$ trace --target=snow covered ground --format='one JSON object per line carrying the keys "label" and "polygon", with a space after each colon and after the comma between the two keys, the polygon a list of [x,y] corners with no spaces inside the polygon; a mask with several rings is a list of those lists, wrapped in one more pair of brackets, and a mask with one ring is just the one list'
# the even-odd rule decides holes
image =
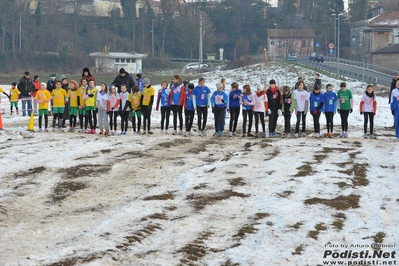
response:
{"label": "snow covered ground", "polygon": [[[366,86],[362,82],[346,81],[355,94],[355,109],[349,118],[349,139],[315,139],[310,137],[313,126],[311,116],[307,117],[308,137],[300,139],[223,137],[212,137],[214,119],[208,118],[208,136],[172,136],[159,133],[160,114],[154,110],[152,118],[155,134],[151,136],[126,135],[109,137],[71,133],[43,133],[27,131],[28,117],[3,115],[3,128],[0,132],[0,265],[300,265],[332,265],[339,262],[349,265],[397,265],[398,239],[399,188],[398,147],[392,128],[392,118],[387,102],[386,89],[376,88],[379,105],[375,123],[377,140],[363,139],[363,119],[358,112],[358,104]],[[276,80],[278,86],[293,86],[298,76],[302,76],[307,84],[313,84],[313,71],[290,65],[256,65],[235,70],[204,74],[208,85],[213,91],[217,82],[223,77],[227,79],[227,85],[236,80],[240,85],[250,84],[253,89],[262,81]],[[336,90],[340,81],[322,76],[323,86],[331,82]],[[340,131],[340,118],[335,116],[335,133]],[[1,109],[9,110],[3,94]],[[282,131],[283,120],[280,116],[278,123],[278,133]],[[320,124],[326,124],[323,116]]]}

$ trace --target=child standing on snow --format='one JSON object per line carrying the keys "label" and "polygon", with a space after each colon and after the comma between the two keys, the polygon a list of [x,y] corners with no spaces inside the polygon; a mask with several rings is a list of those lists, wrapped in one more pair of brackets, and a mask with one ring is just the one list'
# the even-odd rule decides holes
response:
{"label": "child standing on snow", "polygon": [[364,117],[364,133],[363,137],[367,139],[367,130],[368,118],[370,121],[370,133],[369,137],[370,139],[374,139],[376,138],[374,134],[373,133],[374,121],[374,117],[376,113],[377,106],[377,102],[375,96],[374,89],[372,85],[368,85],[364,95],[362,97],[360,104],[360,114],[365,116]]}
{"label": "child standing on snow", "polygon": [[294,96],[289,87],[284,85],[283,89],[282,102],[282,113],[284,117],[284,133],[283,138],[289,138],[291,137],[290,133],[291,129],[291,116],[295,108],[295,101]]}
{"label": "child standing on snow", "polygon": [[109,135],[109,130],[108,117],[107,113],[109,110],[109,103],[108,105],[109,100],[107,88],[107,84],[103,83],[102,82],[100,90],[97,94],[97,103],[96,105],[98,109],[98,118],[100,131],[99,134]]}
{"label": "child standing on snow", "polygon": [[281,111],[282,105],[282,97],[281,92],[277,86],[276,85],[276,81],[272,79],[269,83],[269,87],[266,92],[267,97],[268,99],[268,103],[269,109],[267,110],[269,117],[269,137],[275,137],[276,135],[275,131],[276,129],[278,117],[283,112]]}
{"label": "child standing on snow", "polygon": [[207,121],[208,112],[210,95],[211,95],[211,91],[205,84],[205,80],[202,76],[198,81],[198,85],[194,87],[193,94],[193,100],[194,108],[197,112],[197,116],[198,132],[199,135],[205,135],[205,129]]}
{"label": "child standing on snow", "polygon": [[115,135],[115,133],[117,129],[117,118],[119,109],[120,99],[115,86],[113,85],[112,85],[109,91],[109,96],[108,94],[109,102],[108,100],[109,108],[109,120],[110,130],[110,135]]}
{"label": "child standing on snow", "polygon": [[[253,120],[253,107],[255,103],[254,100],[251,90],[250,86],[248,85],[244,85],[243,88],[243,94],[241,94],[240,101],[241,106],[242,104],[243,122],[243,126],[242,124],[243,132],[242,137],[252,137],[254,136],[251,132]],[[248,121],[248,131],[246,131],[247,123],[247,119]]]}
{"label": "child standing on snow", "polygon": [[169,87],[168,89],[168,83],[164,79],[161,83],[161,88],[158,93],[158,95],[156,107],[156,111],[160,110],[159,109],[159,106],[161,106],[161,133],[167,134],[168,132],[169,123],[170,111],[170,99],[171,91]]}
{"label": "child standing on snow", "polygon": [[341,122],[342,132],[340,136],[342,138],[347,138],[348,136],[347,129],[348,131],[348,119],[349,113],[353,113],[353,98],[352,91],[346,88],[346,84],[347,83],[343,82],[340,85],[340,89],[337,94],[338,103],[338,107],[337,112],[340,114],[341,118]]}
{"label": "child standing on snow", "polygon": [[51,95],[49,91],[47,89],[47,84],[43,82],[42,82],[40,86],[40,90],[36,92],[35,99],[36,101],[39,105],[39,112],[38,110],[39,116],[39,132],[43,131],[42,130],[42,118],[44,115],[45,121],[45,131],[48,132],[48,113],[49,103],[51,100]]}
{"label": "child standing on snow", "polygon": [[91,134],[95,134],[96,132],[96,127],[95,127],[97,120],[95,109],[96,109],[96,99],[97,89],[94,84],[94,80],[89,80],[89,84],[85,90],[83,97],[83,100],[85,100],[85,108],[86,116],[85,127],[86,129],[89,123],[90,126],[90,130],[86,133]]}
{"label": "child standing on snow", "polygon": [[229,135],[230,137],[239,135],[236,132],[238,120],[240,112],[240,100],[242,92],[238,87],[239,87],[238,83],[234,81],[231,85],[231,90],[229,94],[228,107],[227,111],[230,113],[229,131]]}
{"label": "child standing on snow", "polygon": [[[129,94],[129,102],[130,110],[131,108],[130,114],[132,118],[132,122],[133,132],[139,134],[141,134],[140,128],[141,126],[141,103],[140,105],[141,96],[140,87],[137,85],[135,85],[132,90],[132,93]],[[137,132],[136,129],[136,116],[137,118]]]}
{"label": "child standing on snow", "polygon": [[390,104],[391,111],[394,116],[394,120],[395,134],[398,142],[399,140],[399,80],[396,81],[396,86],[392,91],[391,93]]}
{"label": "child standing on snow", "polygon": [[317,138],[321,137],[320,132],[320,121],[319,123],[320,116],[324,106],[324,98],[323,93],[321,93],[320,87],[319,85],[315,85],[310,95],[310,112],[313,117],[314,125],[314,132],[313,137]]}
{"label": "child standing on snow", "polygon": [[175,135],[178,134],[177,131],[177,118],[179,118],[179,133],[181,135],[184,133],[182,132],[183,126],[183,118],[182,113],[184,94],[185,89],[180,76],[178,75],[174,75],[170,87],[171,91],[170,102],[171,110],[173,113],[173,122],[174,132],[171,134]]}
{"label": "child standing on snow", "polygon": [[69,132],[74,132],[74,131],[76,127],[76,123],[78,112],[78,85],[76,81],[72,79],[68,85],[69,90],[67,91],[70,105],[68,106],[70,107],[69,114],[69,123],[70,127]]}
{"label": "child standing on snow", "polygon": [[81,85],[78,89],[77,95],[78,99],[78,111],[80,127],[79,133],[81,133],[85,132],[86,129],[87,131],[87,124],[88,122],[86,114],[85,100],[83,98],[84,95],[88,84],[88,79],[84,77],[84,78],[81,79]]}
{"label": "child standing on snow", "polygon": [[[258,86],[256,94],[254,96],[254,105],[255,125],[255,131],[256,129],[255,137],[259,137],[262,136],[262,138],[266,138],[265,127],[265,111],[269,109],[268,106],[268,99],[265,91],[263,86]],[[262,135],[259,134],[259,120],[260,120],[262,128]]]}
{"label": "child standing on snow", "polygon": [[220,136],[220,138],[223,134],[225,122],[225,118],[226,110],[228,103],[228,98],[227,94],[224,90],[223,92],[223,87],[221,83],[217,83],[217,86],[216,84],[217,89],[212,95],[210,100],[211,102],[211,106],[214,113],[215,119],[215,131],[214,136]]}
{"label": "child standing on snow", "polygon": [[297,138],[299,137],[299,126],[302,119],[302,134],[301,134],[304,138],[306,135],[306,116],[307,112],[309,109],[309,96],[308,92],[304,90],[305,86],[304,82],[301,80],[297,83],[298,87],[294,92],[295,104],[295,112],[297,120],[296,123],[295,133],[294,137]]}
{"label": "child standing on snow", "polygon": [[121,117],[121,131],[120,135],[126,135],[127,129],[128,129],[128,125],[129,107],[129,101],[128,103],[129,94],[127,91],[127,86],[124,84],[123,83],[120,87],[121,91],[119,94],[120,101],[119,110],[119,114]]}
{"label": "child standing on snow", "polygon": [[21,93],[18,89],[17,87],[17,83],[15,82],[13,82],[10,91],[10,106],[11,116],[13,113],[13,107],[17,108],[16,109],[16,113],[19,114],[18,107],[18,100]]}
{"label": "child standing on snow", "polygon": [[193,98],[193,94],[194,84],[192,83],[190,83],[187,85],[188,89],[187,93],[185,95],[184,102],[183,102],[185,110],[185,119],[186,131],[184,135],[185,136],[191,135],[191,131],[193,123],[194,117],[194,113],[195,113],[194,109]]}
{"label": "child standing on snow", "polygon": [[142,94],[140,104],[141,102],[141,108],[143,115],[143,135],[147,133],[148,131],[148,134],[153,134],[153,133],[150,128],[151,128],[151,115],[152,107],[154,100],[154,94],[155,90],[154,89],[151,85],[150,83],[150,79],[146,78],[143,80],[144,86],[144,88]]}
{"label": "child standing on snow", "polygon": [[52,125],[53,129],[53,132],[55,132],[55,127],[57,119],[58,117],[58,130],[63,131],[62,127],[63,121],[63,116],[65,109],[65,104],[68,100],[67,93],[62,87],[62,85],[61,81],[56,81],[55,86],[56,86],[54,90],[51,93],[53,104],[53,121]]}
{"label": "child standing on snow", "polygon": [[327,132],[324,136],[331,138],[333,137],[333,118],[336,112],[337,100],[337,96],[335,92],[334,93],[333,88],[331,84],[327,84],[326,87],[326,92],[323,94],[324,98],[324,113],[326,118],[326,122]]}

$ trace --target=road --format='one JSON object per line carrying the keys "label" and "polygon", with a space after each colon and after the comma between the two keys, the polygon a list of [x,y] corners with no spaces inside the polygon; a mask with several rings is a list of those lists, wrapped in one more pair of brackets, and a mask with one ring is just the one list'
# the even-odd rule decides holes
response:
{"label": "road", "polygon": [[[351,65],[344,64],[340,63],[339,66],[341,76],[347,77],[370,83],[374,83],[389,87],[392,80],[392,76],[382,73],[369,69]],[[337,74],[338,70],[338,63],[330,61],[324,61],[324,63],[314,62],[310,61],[306,59],[296,61],[300,64],[302,64],[327,71]]]}

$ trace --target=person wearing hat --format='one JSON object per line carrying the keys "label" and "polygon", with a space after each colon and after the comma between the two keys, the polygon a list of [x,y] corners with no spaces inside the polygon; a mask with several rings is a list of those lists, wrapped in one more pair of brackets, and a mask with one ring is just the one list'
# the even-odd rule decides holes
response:
{"label": "person wearing hat", "polygon": [[95,79],[90,72],[90,71],[88,67],[84,67],[86,68],[83,68],[82,76],[80,77],[82,77],[79,82],[79,86],[83,85],[82,84],[82,79],[85,78],[89,81],[93,79],[96,86],[96,81]]}
{"label": "person wearing hat", "polygon": [[16,82],[12,82],[12,86],[9,93],[10,97],[10,108],[11,116],[13,113],[13,107],[17,108],[16,109],[16,113],[19,114],[18,109],[18,103],[20,95],[20,92],[16,86],[17,86],[17,84]]}
{"label": "person wearing hat", "polygon": [[56,79],[56,73],[55,75],[54,73],[50,75],[50,78],[47,83],[47,89],[50,93],[54,90],[56,86],[55,87]]}
{"label": "person wearing hat", "polygon": [[[33,91],[32,97],[34,97],[35,99],[36,94],[40,89],[41,85],[39,76],[37,75],[35,75],[33,79],[34,89],[34,93]],[[33,110],[34,114],[37,114],[38,112],[38,104],[36,100],[33,100]]]}
{"label": "person wearing hat", "polygon": [[113,86],[117,87],[117,92],[120,93],[121,91],[120,85],[125,84],[127,89],[128,93],[131,93],[132,89],[135,84],[135,83],[131,75],[127,72],[126,72],[124,68],[122,68],[119,70],[119,74],[110,85],[111,86],[115,85]]}
{"label": "person wearing hat", "polygon": [[136,83],[139,87],[140,89],[140,93],[142,93],[144,88],[143,79],[142,80],[142,75],[141,73],[137,73],[136,76]]}
{"label": "person wearing hat", "polygon": [[20,97],[20,99],[22,103],[22,115],[25,116],[27,115],[30,116],[32,112],[32,95],[31,95],[34,91],[34,86],[33,82],[30,77],[30,72],[26,71],[19,81],[19,82],[17,86],[18,90],[21,92]]}
{"label": "person wearing hat", "polygon": [[269,83],[269,87],[266,91],[266,93],[268,100],[268,108],[267,112],[269,116],[269,137],[272,138],[276,136],[275,132],[277,124],[278,116],[282,114],[282,96],[281,92],[276,84],[276,81],[272,78]]}

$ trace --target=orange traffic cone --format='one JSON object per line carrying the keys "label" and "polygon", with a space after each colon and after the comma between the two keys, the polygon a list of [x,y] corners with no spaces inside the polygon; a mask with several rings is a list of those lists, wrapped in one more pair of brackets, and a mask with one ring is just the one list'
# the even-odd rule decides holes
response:
{"label": "orange traffic cone", "polygon": [[0,130],[3,130],[2,119],[2,114],[0,111]]}
{"label": "orange traffic cone", "polygon": [[34,131],[34,114],[32,113],[30,117],[30,119],[28,125],[28,131]]}

